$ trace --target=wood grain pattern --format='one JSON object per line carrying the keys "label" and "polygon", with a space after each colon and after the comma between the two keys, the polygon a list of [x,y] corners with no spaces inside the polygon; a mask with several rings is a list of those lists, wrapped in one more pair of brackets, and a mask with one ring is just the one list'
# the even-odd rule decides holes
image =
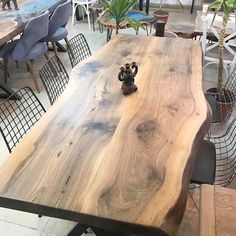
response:
{"label": "wood grain pattern", "polygon": [[215,211],[214,192],[214,186],[210,185],[201,185],[201,195],[200,200],[201,198],[200,211],[201,216],[200,219],[200,236],[206,236],[216,235],[215,215]]}
{"label": "wood grain pattern", "polygon": [[[68,86],[63,94],[14,150],[0,170],[0,206],[8,207],[76,221],[113,230],[130,232],[142,235],[174,235],[177,231],[185,210],[189,179],[194,161],[195,146],[204,135],[209,121],[207,106],[202,90],[202,77],[201,46],[197,41],[149,37],[117,35],[97,53],[79,64],[72,72]],[[137,92],[129,96],[123,96],[117,76],[121,65],[135,60],[140,68],[136,78]]]}
{"label": "wood grain pattern", "polygon": [[[202,232],[201,236],[214,236],[218,235],[231,236],[236,235],[236,190],[217,186],[202,185],[202,189],[201,190],[204,194],[204,198],[201,198],[201,205],[202,205],[201,209],[207,209],[212,213],[207,215],[203,214],[206,210],[200,213],[200,216],[202,224],[200,229]],[[202,231],[202,228],[207,228],[214,224],[215,226],[214,230],[210,231]],[[213,202],[215,208],[209,208],[209,201]]]}
{"label": "wood grain pattern", "polygon": [[5,10],[5,11],[0,8],[0,45],[5,43],[14,37],[22,32],[26,23],[27,23],[29,19],[36,15],[41,13],[46,10],[52,11],[54,10],[56,6],[65,1],[66,0],[39,0],[41,1],[35,0],[17,0],[18,6],[19,6],[19,10],[15,10],[14,7],[10,10]]}

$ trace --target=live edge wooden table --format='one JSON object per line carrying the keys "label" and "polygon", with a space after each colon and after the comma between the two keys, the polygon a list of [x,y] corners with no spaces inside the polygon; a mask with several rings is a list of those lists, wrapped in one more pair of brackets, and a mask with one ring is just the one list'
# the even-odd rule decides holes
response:
{"label": "live edge wooden table", "polygon": [[[196,144],[205,135],[209,121],[207,106],[202,90],[202,58],[200,42],[196,41],[142,36],[132,36],[118,34],[94,55],[80,63],[73,69],[68,86],[62,95],[43,117],[29,132],[14,150],[0,169],[0,206],[69,220],[114,231],[143,235],[175,235],[181,222],[185,209],[189,181],[195,158]],[[139,91],[127,97],[122,94],[120,81],[116,78],[121,65],[134,60],[140,68],[135,80]]]}
{"label": "live edge wooden table", "polygon": [[[17,0],[18,6],[19,6],[19,10],[15,10],[12,1],[11,4],[12,10],[2,10],[1,5],[2,7],[2,2],[0,5],[0,45],[2,45],[13,38],[14,37],[23,32],[24,27],[28,20],[34,16],[43,12],[48,9],[50,13],[51,12],[60,4],[66,1],[67,0]],[[4,92],[5,93],[0,93],[0,97],[2,98],[6,98],[7,97],[13,93],[13,91],[0,81],[0,87]]]}

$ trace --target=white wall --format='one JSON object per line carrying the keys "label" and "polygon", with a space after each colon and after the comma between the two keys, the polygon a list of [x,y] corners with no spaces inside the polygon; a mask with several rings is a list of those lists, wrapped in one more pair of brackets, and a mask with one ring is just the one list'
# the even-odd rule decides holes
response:
{"label": "white wall", "polygon": [[[163,0],[163,4],[171,4],[176,5],[177,1],[178,0]],[[180,0],[180,2],[184,5],[190,5],[192,4],[192,0]],[[194,4],[195,6],[200,5],[201,5],[200,2],[201,4],[201,0],[195,0]],[[150,0],[150,3],[160,3],[161,0]]]}

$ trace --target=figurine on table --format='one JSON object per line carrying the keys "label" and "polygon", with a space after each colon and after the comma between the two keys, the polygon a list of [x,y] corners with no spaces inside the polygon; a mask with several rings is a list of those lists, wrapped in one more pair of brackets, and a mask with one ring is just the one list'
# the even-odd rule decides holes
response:
{"label": "figurine on table", "polygon": [[1,0],[2,4],[2,8],[4,11],[7,4],[8,9],[11,9],[10,1],[12,1],[16,10],[19,10],[17,3],[17,0]]}
{"label": "figurine on table", "polygon": [[118,79],[122,82],[122,84],[121,88],[123,89],[123,93],[124,95],[128,95],[138,90],[137,86],[134,83],[134,78],[136,75],[138,71],[138,67],[136,63],[134,62],[130,63],[132,64],[126,63],[123,68],[122,66],[120,69],[120,71],[118,75]]}

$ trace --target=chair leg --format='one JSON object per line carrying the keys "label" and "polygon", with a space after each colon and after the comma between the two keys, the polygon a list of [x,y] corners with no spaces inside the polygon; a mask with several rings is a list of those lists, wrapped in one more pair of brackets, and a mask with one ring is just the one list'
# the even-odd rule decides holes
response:
{"label": "chair leg", "polygon": [[29,69],[30,73],[35,85],[37,92],[40,93],[39,87],[37,82],[35,74],[33,68],[33,66],[30,60],[26,61],[26,63]]}
{"label": "chair leg", "polygon": [[58,56],[57,49],[57,47],[56,42],[52,42],[53,49],[56,56]]}
{"label": "chair leg", "polygon": [[88,23],[89,29],[91,29],[90,20],[90,13],[88,9],[87,10],[86,15],[87,13]]}
{"label": "chair leg", "polygon": [[4,61],[4,82],[7,83],[8,73],[8,59],[5,59],[5,57],[3,63]]}
{"label": "chair leg", "polygon": [[49,57],[47,52],[43,55],[45,55],[46,60],[49,60]]}
{"label": "chair leg", "polygon": [[67,50],[69,50],[73,58],[74,58],[74,56],[73,51],[69,42],[67,38],[67,37],[64,39],[67,46]]}

